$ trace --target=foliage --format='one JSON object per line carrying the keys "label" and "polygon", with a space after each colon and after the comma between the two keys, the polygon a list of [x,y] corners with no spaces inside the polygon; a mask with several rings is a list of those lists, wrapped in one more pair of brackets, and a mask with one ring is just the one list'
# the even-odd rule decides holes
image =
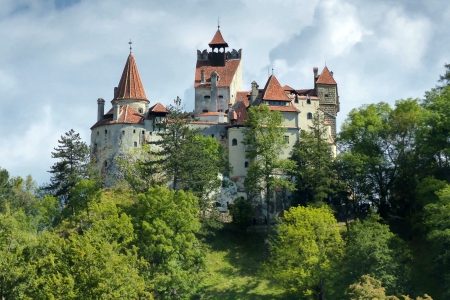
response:
{"label": "foliage", "polygon": [[240,230],[244,230],[251,224],[253,213],[253,207],[251,203],[247,200],[241,197],[238,197],[235,202],[230,204],[229,207],[229,211],[232,217],[232,223],[236,225],[236,227],[240,229]]}
{"label": "foliage", "polygon": [[303,199],[298,202],[305,204],[308,202],[320,202],[328,198],[328,196],[334,194],[334,187],[336,182],[337,176],[333,168],[334,157],[330,143],[328,133],[328,128],[324,122],[324,117],[322,112],[318,112],[313,115],[312,123],[307,130],[302,130],[300,134],[300,141],[294,145],[291,155],[291,159],[296,163],[297,167],[293,173],[296,179],[296,190],[300,197],[303,195]]}
{"label": "foliage", "polygon": [[388,225],[381,224],[379,216],[372,214],[363,222],[356,220],[350,224],[350,230],[347,235],[347,244],[345,248],[345,256],[343,260],[343,267],[345,276],[341,279],[345,280],[344,286],[347,286],[362,276],[367,274],[380,280],[390,293],[398,293],[405,292],[409,287],[409,275],[410,271],[408,266],[411,260],[410,253],[404,242],[390,231]]}
{"label": "foliage", "polygon": [[54,148],[55,152],[52,152],[52,158],[59,159],[50,169],[49,173],[51,173],[50,184],[44,187],[44,190],[59,198],[64,205],[71,206],[70,199],[70,191],[80,179],[88,177],[90,172],[89,169],[89,149],[85,142],[82,141],[80,135],[72,129],[64,134],[58,142],[59,143],[58,147]]}
{"label": "foliage", "polygon": [[243,129],[244,137],[243,142],[247,148],[246,157],[251,160],[244,183],[249,199],[253,198],[257,195],[264,191],[266,196],[267,212],[267,219],[270,220],[270,199],[273,192],[276,187],[286,188],[292,190],[294,189],[292,182],[285,176],[286,172],[294,169],[295,163],[288,159],[282,159],[280,156],[287,146],[284,141],[284,128],[282,128],[282,114],[278,111],[271,112],[267,105],[262,104],[258,106],[252,106],[249,108],[244,130]]}
{"label": "foliage", "polygon": [[195,235],[200,227],[197,215],[199,207],[196,197],[189,193],[182,191],[175,192],[162,187],[149,188],[146,193],[138,195],[138,202],[133,215],[133,223],[137,236],[135,243],[139,250],[139,254],[149,263],[150,268],[144,273],[154,288],[155,297],[159,299],[165,299],[177,296],[184,296],[194,292],[198,281],[198,271],[203,264],[201,246]]}
{"label": "foliage", "polygon": [[270,259],[265,265],[265,273],[280,284],[289,294],[301,299],[323,299],[328,292],[327,288],[330,284],[329,280],[333,277],[334,265],[342,258],[344,242],[341,237],[337,222],[332,213],[327,207],[316,208],[315,207],[294,207],[287,211],[277,226],[277,236],[270,248]]}
{"label": "foliage", "polygon": [[[348,294],[351,296],[350,300],[363,300],[367,299],[388,300],[400,300],[395,296],[386,296],[384,287],[382,287],[381,281],[378,280],[368,275],[364,275],[360,278],[359,282],[351,285],[348,290]],[[432,298],[425,294],[424,298],[420,297],[417,297],[416,300],[432,300]],[[403,300],[413,300],[408,296],[402,296]]]}

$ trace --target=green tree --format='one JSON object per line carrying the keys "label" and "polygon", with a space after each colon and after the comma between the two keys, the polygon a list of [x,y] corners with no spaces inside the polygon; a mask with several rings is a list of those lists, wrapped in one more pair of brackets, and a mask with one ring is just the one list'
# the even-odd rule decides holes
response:
{"label": "green tree", "polygon": [[49,173],[51,173],[50,184],[44,187],[44,190],[59,198],[64,206],[65,205],[72,206],[70,202],[70,191],[81,178],[88,178],[90,172],[89,169],[89,149],[85,142],[82,141],[80,135],[72,129],[64,134],[58,142],[59,143],[58,147],[54,148],[55,152],[52,152],[52,158],[59,159],[50,169]]}
{"label": "green tree", "polygon": [[244,230],[250,225],[252,221],[253,211],[253,207],[250,202],[245,199],[241,197],[238,197],[235,202],[230,204],[229,207],[229,213],[231,214],[232,218],[232,222],[238,229],[243,230]]}
{"label": "green tree", "polygon": [[[247,193],[250,199],[264,192],[266,200],[268,233],[270,228],[270,202],[275,188],[280,187],[292,190],[294,189],[292,182],[287,178],[286,173],[295,167],[295,163],[288,159],[282,159],[281,157],[287,146],[284,140],[284,134],[285,130],[282,126],[282,114],[278,111],[271,112],[267,105],[262,104],[258,106],[250,106],[243,131],[244,136],[243,141],[247,148],[246,156],[250,161],[249,167],[247,173],[244,183]],[[274,205],[274,210],[276,210],[276,205]]]}
{"label": "green tree", "polygon": [[356,220],[350,224],[350,230],[347,236],[347,244],[345,248],[345,256],[343,262],[343,267],[345,276],[341,278],[345,280],[344,287],[357,280],[362,276],[368,274],[380,280],[387,289],[389,293],[399,293],[407,291],[409,282],[409,265],[411,261],[411,257],[410,252],[404,242],[389,230],[389,226],[380,223],[379,215],[371,214],[368,219],[362,222]]}
{"label": "green tree", "polygon": [[197,198],[193,194],[182,191],[177,192],[161,187],[149,188],[146,193],[138,195],[138,202],[133,213],[133,222],[137,237],[135,244],[139,249],[139,253],[149,264],[149,270],[145,273],[154,288],[155,298],[162,299],[181,297],[194,293],[199,277],[199,269],[203,263],[203,259],[200,242],[196,238],[200,225],[197,215],[199,210]]}
{"label": "green tree", "polygon": [[323,299],[329,293],[327,289],[331,284],[335,264],[342,258],[344,242],[341,237],[338,224],[331,211],[325,206],[317,208],[300,206],[291,208],[280,221],[276,228],[277,236],[270,248],[270,259],[265,265],[265,273],[271,278],[277,281],[288,293],[300,299]]}
{"label": "green tree", "polygon": [[303,196],[299,202],[305,204],[308,202],[320,202],[326,199],[331,195],[334,194],[337,176],[333,167],[334,156],[329,139],[328,128],[324,122],[324,117],[322,112],[316,112],[313,116],[312,123],[307,130],[302,130],[300,134],[300,141],[295,143],[291,155],[291,159],[298,165],[293,174],[296,179],[296,190],[299,197]]}

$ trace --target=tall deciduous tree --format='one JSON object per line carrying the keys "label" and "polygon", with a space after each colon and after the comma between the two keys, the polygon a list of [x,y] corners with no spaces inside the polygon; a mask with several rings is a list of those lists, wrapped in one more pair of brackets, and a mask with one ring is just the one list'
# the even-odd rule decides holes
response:
{"label": "tall deciduous tree", "polygon": [[300,136],[300,141],[295,144],[292,151],[291,158],[298,165],[294,172],[297,192],[297,197],[300,198],[298,202],[305,204],[312,201],[317,202],[322,201],[335,192],[334,187],[336,182],[337,176],[333,168],[333,163],[334,159],[329,137],[328,132],[328,128],[324,122],[324,117],[322,112],[316,112],[313,116],[312,123],[307,130],[302,130]]}
{"label": "tall deciduous tree", "polygon": [[49,173],[51,173],[50,184],[43,188],[60,199],[64,205],[70,205],[70,191],[80,179],[89,177],[89,149],[85,142],[81,139],[80,135],[72,129],[68,132],[64,134],[58,142],[59,143],[58,147],[54,148],[55,152],[52,152],[52,157],[58,160],[50,169]]}
{"label": "tall deciduous tree", "polygon": [[[270,206],[271,196],[275,188],[279,187],[286,188],[293,190],[294,187],[291,181],[287,178],[286,173],[294,168],[295,164],[293,161],[281,157],[287,146],[284,140],[284,134],[285,130],[282,126],[283,117],[279,111],[270,111],[268,106],[262,104],[258,106],[251,106],[248,111],[247,119],[243,130],[244,136],[243,142],[247,148],[246,156],[250,161],[249,167],[247,173],[244,183],[247,193],[251,197],[262,193],[264,191],[267,208],[268,232],[270,224]],[[277,210],[275,204],[273,209]]]}
{"label": "tall deciduous tree", "polygon": [[287,211],[281,221],[277,226],[277,236],[270,249],[270,256],[269,261],[265,266],[265,273],[271,278],[279,282],[286,292],[299,299],[314,299],[323,300],[328,293],[327,288],[330,284],[335,264],[342,258],[344,242],[340,234],[337,222],[329,208],[325,206],[317,208],[297,206]]}

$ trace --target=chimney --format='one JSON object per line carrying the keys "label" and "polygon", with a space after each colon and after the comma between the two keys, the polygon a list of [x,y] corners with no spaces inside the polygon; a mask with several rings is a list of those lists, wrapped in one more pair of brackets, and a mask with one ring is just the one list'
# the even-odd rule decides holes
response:
{"label": "chimney", "polygon": [[205,74],[204,76],[205,72],[202,68],[201,73],[201,84],[204,84],[205,82]]}
{"label": "chimney", "polygon": [[103,118],[104,114],[104,106],[105,102],[104,99],[100,98],[99,97],[97,101],[98,105],[98,112],[97,121],[101,120]]}
{"label": "chimney", "polygon": [[317,94],[317,87],[316,82],[318,78],[318,68],[316,67],[313,68],[314,78],[314,89],[316,92]]}
{"label": "chimney", "polygon": [[259,87],[255,81],[254,81],[250,84],[252,85],[251,96],[251,102],[253,103],[258,95],[259,89],[258,91],[258,87]]}
{"label": "chimney", "polygon": [[113,103],[113,120],[116,121],[118,120],[120,106],[115,100]]}
{"label": "chimney", "polygon": [[114,99],[116,99],[118,94],[118,87],[114,87]]}

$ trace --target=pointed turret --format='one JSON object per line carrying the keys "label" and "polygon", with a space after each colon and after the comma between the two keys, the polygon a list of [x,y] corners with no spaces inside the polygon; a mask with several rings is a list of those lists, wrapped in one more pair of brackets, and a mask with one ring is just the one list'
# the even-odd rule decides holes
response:
{"label": "pointed turret", "polygon": [[318,78],[316,82],[316,84],[324,84],[335,85],[337,84],[333,77],[333,76],[326,66],[325,66],[322,72]]}
{"label": "pointed turret", "polygon": [[221,33],[219,28],[218,28],[212,40],[208,45],[212,48],[214,49],[215,48],[228,47],[228,45],[226,41],[224,39]]}
{"label": "pointed turret", "polygon": [[264,100],[281,101],[290,101],[289,97],[286,94],[277,79],[274,75],[271,75],[268,80],[264,89],[264,94],[262,99]]}
{"label": "pointed turret", "polygon": [[139,73],[134,57],[132,53],[130,53],[127,60],[117,89],[114,96],[114,100],[130,99],[137,100],[144,100],[148,101],[145,92]]}

